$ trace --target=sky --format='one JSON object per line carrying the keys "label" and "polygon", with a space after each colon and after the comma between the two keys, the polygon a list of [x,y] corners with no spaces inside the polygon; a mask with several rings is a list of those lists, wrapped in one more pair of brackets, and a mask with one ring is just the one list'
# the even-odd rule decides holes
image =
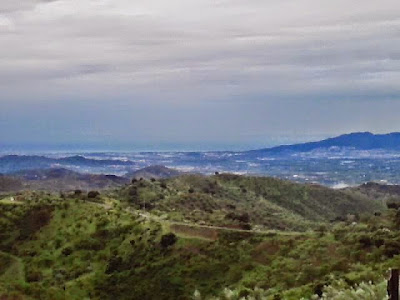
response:
{"label": "sky", "polygon": [[400,2],[396,0],[290,0],[23,0],[0,0],[0,147],[40,147],[45,148],[70,147],[116,149],[250,149],[278,144],[312,140],[355,131],[369,131],[377,133],[400,131]]}

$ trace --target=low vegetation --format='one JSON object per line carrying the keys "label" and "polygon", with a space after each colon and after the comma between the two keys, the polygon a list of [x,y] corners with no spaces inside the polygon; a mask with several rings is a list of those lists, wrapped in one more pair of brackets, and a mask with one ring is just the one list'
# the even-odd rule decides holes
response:
{"label": "low vegetation", "polygon": [[382,202],[348,191],[335,191],[318,186],[300,185],[269,178],[254,178],[220,174],[208,177],[187,175],[171,179],[151,180],[136,180],[124,187],[113,191],[84,193],[80,191],[58,194],[49,194],[45,192],[27,192],[0,200],[0,299],[11,299],[269,299],[345,299],[343,295],[359,294],[359,290],[382,295],[384,276],[389,268],[400,265],[400,214],[396,208],[386,209]]}
{"label": "low vegetation", "polygon": [[227,174],[219,174],[214,176],[189,175],[155,181],[143,180],[135,180],[131,185],[119,190],[113,196],[136,209],[143,209],[175,221],[183,221],[222,226],[228,226],[246,229],[254,227],[271,229],[305,231],[319,225],[319,223],[336,220],[344,220],[351,215],[355,216],[365,213],[372,213],[381,211],[384,207],[384,202],[375,200],[357,192],[333,190],[319,185],[308,185],[298,184],[273,178],[259,177],[250,177]]}

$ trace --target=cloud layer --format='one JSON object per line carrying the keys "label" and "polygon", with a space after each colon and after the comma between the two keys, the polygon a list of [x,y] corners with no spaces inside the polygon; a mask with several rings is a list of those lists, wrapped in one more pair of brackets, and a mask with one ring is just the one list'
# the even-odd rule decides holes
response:
{"label": "cloud layer", "polygon": [[[233,111],[229,118],[239,115],[243,102],[256,108],[262,105],[264,113],[277,107],[293,108],[293,102],[326,101],[326,105],[336,107],[335,101],[356,101],[357,105],[363,101],[397,101],[400,89],[400,2],[390,0],[336,1],[324,0],[255,0],[251,1],[239,0],[134,0],[27,0],[23,1],[1,0],[0,8],[0,102],[4,110],[11,109],[6,103],[17,102],[22,106],[36,103],[60,101],[67,104],[69,100],[96,101],[98,107],[104,104],[100,111],[107,111],[111,101],[122,101],[128,110],[140,110],[144,102],[156,105],[168,102],[179,110],[189,105],[189,116],[197,106],[205,107],[210,102],[221,102],[215,109]],[[245,132],[258,129],[268,134],[287,131],[286,125],[268,130],[272,125],[266,121],[262,124],[249,126]],[[393,129],[393,124],[372,123],[367,124],[366,129],[381,131]],[[330,132],[330,126],[315,131],[316,120],[303,131],[321,134]],[[344,119],[348,126],[344,130],[363,127]],[[2,123],[11,124],[6,116],[0,115]]]}

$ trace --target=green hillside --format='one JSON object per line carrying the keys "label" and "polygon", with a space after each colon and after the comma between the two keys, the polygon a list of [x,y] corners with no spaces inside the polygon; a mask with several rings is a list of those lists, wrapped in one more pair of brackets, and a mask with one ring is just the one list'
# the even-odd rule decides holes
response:
{"label": "green hillside", "polygon": [[383,209],[384,203],[359,193],[348,191],[333,190],[319,185],[306,185],[265,177],[251,177],[226,174],[212,176],[188,175],[157,181],[136,180],[130,185],[117,192],[113,195],[125,203],[137,209],[143,209],[177,221],[201,222],[207,224],[224,226],[229,225],[243,225],[248,222],[251,226],[258,225],[263,228],[285,230],[307,230],[318,222],[324,222],[336,219],[344,219],[349,214],[373,213]]}
{"label": "green hillside", "polygon": [[[305,186],[268,178],[256,178],[227,175],[208,176],[187,176],[159,181],[137,181],[123,188],[98,195],[75,192],[59,195],[42,192],[25,192],[13,201],[7,198],[0,201],[0,299],[191,299],[196,296],[205,299],[223,294],[225,288],[233,289],[238,297],[249,296],[262,289],[263,299],[308,299],[340,281],[344,289],[362,282],[381,282],[388,268],[400,264],[399,218],[396,209],[385,210],[380,202],[317,186]],[[328,224],[328,219],[362,212],[355,223],[353,218]],[[131,199],[134,188],[141,203],[150,203],[146,213],[134,209],[141,205]],[[225,213],[234,213],[238,218],[227,219]],[[294,231],[297,221],[301,222],[300,231]],[[275,230],[280,227],[286,231]],[[250,219],[243,217],[247,213]],[[190,214],[195,209],[197,214]],[[383,212],[374,214],[378,210]]]}

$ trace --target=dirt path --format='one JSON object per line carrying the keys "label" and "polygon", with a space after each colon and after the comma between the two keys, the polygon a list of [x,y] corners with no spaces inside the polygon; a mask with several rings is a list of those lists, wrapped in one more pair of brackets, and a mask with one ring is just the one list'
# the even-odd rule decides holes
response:
{"label": "dirt path", "polygon": [[[167,220],[161,218],[150,213],[139,210],[134,210],[129,207],[124,209],[125,211],[134,215],[142,217],[148,220],[155,221],[163,225],[168,227],[172,232],[176,231],[177,234],[183,237],[201,238],[202,239],[214,240],[216,239],[214,235],[208,232],[204,234],[200,233],[202,229],[206,229],[216,231],[224,231],[242,233],[264,234],[268,235],[272,235],[276,234],[288,236],[298,236],[305,235],[308,233],[302,232],[287,231],[271,230],[249,230],[209,225],[202,225],[194,223],[179,222]],[[107,210],[111,210],[111,205],[93,202],[89,202],[102,207]],[[188,228],[188,230],[183,230],[184,226]],[[190,230],[189,228],[198,229],[196,230]]]}
{"label": "dirt path", "polygon": [[268,234],[277,234],[290,236],[297,235],[304,235],[307,233],[301,232],[288,231],[270,230],[249,230],[233,228],[224,227],[220,226],[206,225],[202,225],[194,223],[189,223],[172,221],[161,219],[160,217],[141,211],[134,210],[127,208],[126,210],[130,213],[143,217],[150,220],[156,221],[162,223],[168,223],[172,227],[176,225],[179,226],[194,227],[198,228],[211,229],[221,231],[239,232],[244,233]]}

